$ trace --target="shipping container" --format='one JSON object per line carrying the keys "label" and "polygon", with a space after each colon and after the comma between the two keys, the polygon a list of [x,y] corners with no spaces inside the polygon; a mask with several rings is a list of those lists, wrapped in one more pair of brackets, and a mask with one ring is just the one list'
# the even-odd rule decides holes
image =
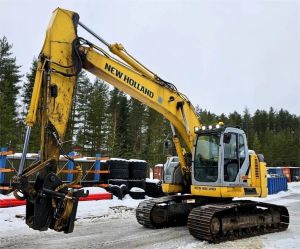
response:
{"label": "shipping container", "polygon": [[291,178],[290,167],[282,167],[283,175],[287,177],[288,182],[291,182]]}
{"label": "shipping container", "polygon": [[163,180],[163,174],[164,168],[163,164],[158,164],[156,165],[155,166],[153,172],[153,178],[156,179]]}

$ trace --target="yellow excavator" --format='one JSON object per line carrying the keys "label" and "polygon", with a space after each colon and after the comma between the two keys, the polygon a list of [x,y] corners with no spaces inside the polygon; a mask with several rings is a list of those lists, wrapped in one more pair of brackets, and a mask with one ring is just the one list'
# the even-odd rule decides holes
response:
{"label": "yellow excavator", "polygon": [[[16,186],[14,193],[16,197],[26,199],[26,223],[33,229],[43,231],[49,228],[67,233],[73,232],[79,197],[87,195],[83,190],[72,189],[70,184],[63,184],[57,174],[57,166],[60,153],[68,157],[63,150],[64,137],[71,108],[76,81],[80,71],[84,69],[160,113],[170,122],[179,163],[165,169],[163,190],[167,195],[160,198],[142,201],[136,209],[136,220],[145,227],[154,228],[168,227],[187,224],[190,233],[198,239],[217,242],[286,230],[289,224],[289,214],[287,209],[283,206],[245,200],[232,199],[238,197],[267,197],[266,165],[263,161],[263,157],[248,150],[246,134],[239,127],[226,127],[222,123],[206,126],[201,124],[191,103],[185,95],[179,92],[175,86],[156,75],[130,55],[120,43],[109,44],[80,21],[78,13],[58,8],[53,13],[39,58],[30,107],[26,121],[27,127],[23,151],[18,174],[14,179]],[[26,168],[24,168],[31,128],[36,122],[40,122],[41,136],[40,161]],[[79,26],[88,32],[106,46],[106,50],[77,35],[77,30]],[[28,178],[33,175],[37,176],[34,184],[29,183]],[[82,175],[80,172],[72,184],[80,181]]]}

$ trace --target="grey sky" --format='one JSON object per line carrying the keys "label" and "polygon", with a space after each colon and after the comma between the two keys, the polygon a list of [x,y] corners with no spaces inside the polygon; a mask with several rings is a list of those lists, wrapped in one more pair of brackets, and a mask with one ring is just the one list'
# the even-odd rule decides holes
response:
{"label": "grey sky", "polygon": [[[58,6],[78,12],[82,22],[111,43],[118,41],[122,43],[129,52],[162,78],[175,84],[179,90],[187,95],[194,104],[219,114],[232,112],[236,110],[240,112],[247,106],[252,113],[257,109],[268,109],[271,105],[276,109],[283,108],[300,116],[300,0],[268,0],[264,1],[246,0],[193,1],[157,0],[141,1],[76,0],[72,1],[44,0],[0,0],[0,37],[5,35],[14,46],[13,50],[18,62],[22,67],[22,73],[26,73],[30,67],[33,57],[38,55],[44,40],[45,31],[53,10]],[[92,41],[84,32],[78,33]]]}

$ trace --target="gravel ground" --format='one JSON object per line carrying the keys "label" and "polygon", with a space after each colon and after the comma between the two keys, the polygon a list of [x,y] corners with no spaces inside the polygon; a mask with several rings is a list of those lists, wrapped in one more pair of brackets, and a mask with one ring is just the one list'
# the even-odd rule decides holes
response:
{"label": "gravel ground", "polygon": [[65,234],[57,233],[52,231],[42,232],[33,231],[25,226],[16,226],[15,230],[11,230],[3,233],[1,231],[6,231],[4,226],[8,220],[1,222],[0,235],[0,248],[93,248],[117,248],[124,249],[139,248],[144,249],[161,248],[165,249],[172,248],[188,249],[193,248],[249,248],[253,249],[264,248],[300,248],[300,218],[299,214],[300,206],[300,193],[293,193],[291,194],[274,200],[268,201],[277,204],[283,204],[287,206],[289,210],[291,218],[291,222],[288,230],[284,232],[265,235],[231,242],[222,243],[216,245],[194,239],[189,233],[186,227],[180,227],[155,230],[144,228],[137,223],[135,217],[135,212],[133,207],[118,206],[110,207],[107,215],[99,216],[88,216],[79,218],[76,224],[75,231],[71,234]]}

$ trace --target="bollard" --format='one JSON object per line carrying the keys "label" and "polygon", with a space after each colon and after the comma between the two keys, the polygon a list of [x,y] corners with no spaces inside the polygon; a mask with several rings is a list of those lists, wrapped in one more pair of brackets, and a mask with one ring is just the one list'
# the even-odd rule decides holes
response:
{"label": "bollard", "polygon": [[[75,165],[74,164],[70,159],[67,163],[67,169],[69,170],[73,170]],[[67,180],[68,182],[72,182],[73,180],[73,173],[68,173],[67,176]],[[73,157],[71,156],[75,156],[75,152],[70,152],[69,151],[68,156]]]}
{"label": "bollard", "polygon": [[[1,155],[0,156],[0,168],[5,168],[6,166],[7,156]],[[0,184],[4,183],[4,179],[5,175],[4,173],[0,172]],[[2,147],[0,150],[2,152],[6,152],[7,150],[7,148],[6,147]]]}
{"label": "bollard", "polygon": [[95,166],[95,170],[94,179],[95,181],[99,181],[100,179],[100,174],[96,172],[99,171],[100,171],[101,167],[101,163],[100,160],[101,154],[96,154]]}
{"label": "bollard", "polygon": [[[3,168],[7,167],[6,166],[7,156],[1,155],[0,156],[0,169]],[[0,172],[0,184],[4,183],[5,178],[5,174],[4,172]],[[2,147],[0,150],[2,152],[6,152],[7,150],[7,148],[6,147]],[[0,190],[0,195],[2,192],[2,190]]]}

